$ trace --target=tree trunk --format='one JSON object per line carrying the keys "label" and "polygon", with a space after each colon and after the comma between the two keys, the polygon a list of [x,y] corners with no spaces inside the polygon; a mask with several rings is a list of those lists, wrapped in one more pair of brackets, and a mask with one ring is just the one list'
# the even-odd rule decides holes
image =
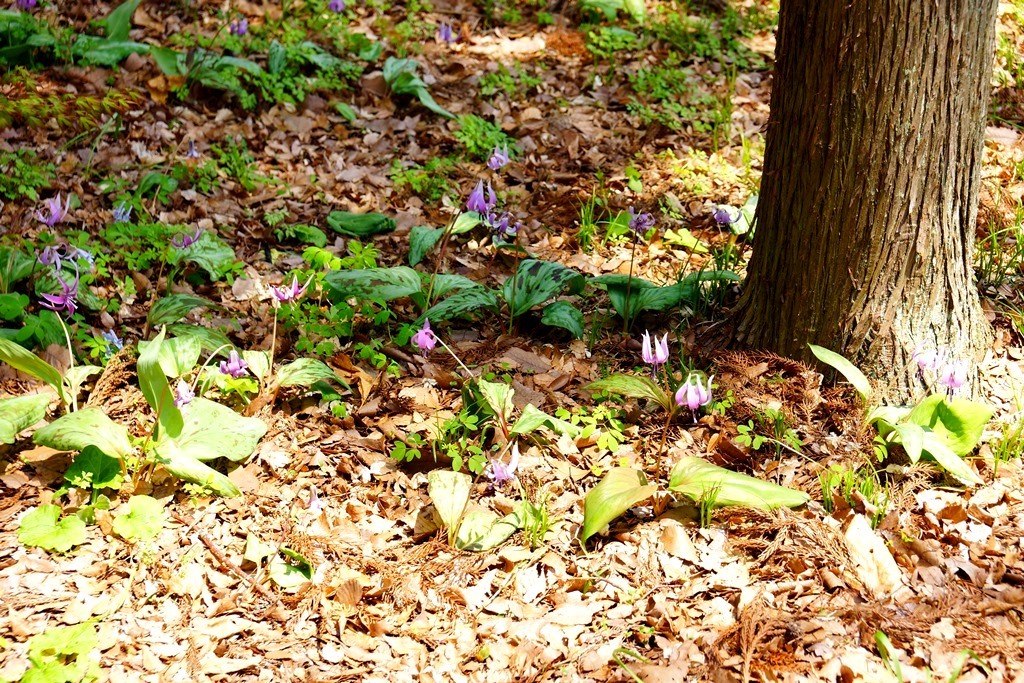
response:
{"label": "tree trunk", "polygon": [[883,397],[902,401],[922,392],[912,354],[919,345],[948,350],[951,357],[979,360],[991,338],[973,279],[972,259],[985,125],[994,43],[997,0],[782,0],[762,187],[757,212],[755,243],[744,291],[735,314],[739,342],[796,358],[809,359],[808,342],[841,352],[874,377]]}

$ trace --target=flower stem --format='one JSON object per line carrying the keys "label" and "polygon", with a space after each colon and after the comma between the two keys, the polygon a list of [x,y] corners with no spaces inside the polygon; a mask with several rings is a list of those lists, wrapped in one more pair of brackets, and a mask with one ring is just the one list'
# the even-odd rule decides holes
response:
{"label": "flower stem", "polygon": [[631,250],[630,267],[627,283],[627,288],[625,304],[624,328],[623,329],[624,333],[628,333],[630,321],[630,302],[631,284],[634,265],[635,250],[637,241],[637,237],[634,232],[633,238],[634,237]]}
{"label": "flower stem", "polygon": [[[668,432],[674,411],[667,411],[667,415],[658,451],[656,457],[656,478],[655,485],[660,487],[661,475],[661,464]],[[657,516],[663,513],[667,504],[668,496],[662,496],[656,493],[653,507],[654,515]]]}
{"label": "flower stem", "polygon": [[[61,324],[62,329],[64,333],[69,353],[69,364],[68,371],[64,373],[65,378],[74,367],[74,351],[72,346],[68,327],[61,316],[57,314],[57,317]],[[77,392],[71,395],[71,411],[76,412],[78,408],[77,399]]]}

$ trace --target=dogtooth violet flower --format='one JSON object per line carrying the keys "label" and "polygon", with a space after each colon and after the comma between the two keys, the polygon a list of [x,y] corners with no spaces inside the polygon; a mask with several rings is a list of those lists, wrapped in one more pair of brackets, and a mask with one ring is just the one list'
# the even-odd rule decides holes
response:
{"label": "dogtooth violet flower", "polygon": [[101,337],[105,340],[112,346],[118,350],[122,350],[124,346],[123,342],[113,330],[106,330],[101,333]]}
{"label": "dogtooth violet flower", "polygon": [[243,18],[232,21],[229,26],[229,32],[232,34],[240,37],[246,34],[248,30],[248,22],[247,18]]}
{"label": "dogtooth violet flower", "polygon": [[517,443],[512,446],[512,455],[507,465],[496,459],[490,459],[489,464],[488,476],[496,486],[509,482],[514,481],[516,477],[515,473],[518,467],[520,454]]}
{"label": "dogtooth violet flower", "polygon": [[199,152],[196,150],[195,145],[193,140],[189,140],[189,144],[187,153],[185,154],[185,158],[198,159],[200,156]]}
{"label": "dogtooth violet flower", "polygon": [[946,387],[948,395],[952,397],[955,391],[965,384],[967,380],[968,365],[966,361],[955,359],[951,359],[940,368],[938,380],[940,384]]}
{"label": "dogtooth violet flower", "polygon": [[185,249],[191,246],[197,242],[201,236],[202,230],[201,228],[196,228],[195,232],[191,234],[187,233],[181,233],[171,238],[171,244],[179,249]]}
{"label": "dogtooth violet flower", "polygon": [[650,229],[654,227],[655,221],[652,214],[646,212],[636,213],[635,208],[629,207],[630,220],[628,226],[633,232],[639,235],[643,235]]}
{"label": "dogtooth violet flower", "polygon": [[446,21],[442,21],[438,27],[437,35],[438,41],[450,44],[459,40],[458,36],[453,29],[450,23]]}
{"label": "dogtooth violet flower", "polygon": [[346,7],[346,3],[342,0],[331,0],[328,4],[328,9],[334,12],[339,13],[343,12]]}
{"label": "dogtooth violet flower", "polygon": [[293,301],[299,298],[305,293],[312,278],[309,279],[305,284],[300,287],[297,280],[297,276],[293,276],[292,284],[281,287],[271,287],[271,291],[273,295],[279,302],[284,303]]}
{"label": "dogtooth violet flower", "polygon": [[486,195],[484,183],[481,179],[472,192],[467,203],[467,208],[480,214],[484,215],[491,211],[497,204],[497,197],[489,181],[486,186]]}
{"label": "dogtooth violet flower", "polygon": [[913,353],[912,358],[917,364],[921,373],[926,370],[935,371],[941,366],[944,355],[937,350],[929,347],[918,347]]}
{"label": "dogtooth violet flower", "polygon": [[16,7],[20,10],[26,11],[36,6],[38,0],[16,0]]}
{"label": "dogtooth violet flower", "polygon": [[41,211],[36,211],[36,216],[39,221],[51,228],[64,219],[67,215],[69,209],[70,199],[70,193],[68,196],[62,208],[61,203],[61,196],[59,192],[57,196],[46,201],[46,206],[49,213],[45,214]]}
{"label": "dogtooth violet flower", "polygon": [[113,209],[113,218],[115,222],[120,223],[128,222],[130,220],[133,208],[131,205],[126,202],[122,202]]}
{"label": "dogtooth violet flower", "polygon": [[189,404],[195,397],[195,393],[188,383],[183,380],[179,379],[176,388],[176,396],[174,402],[175,407],[180,408]]}
{"label": "dogtooth violet flower", "polygon": [[493,171],[498,171],[510,162],[510,156],[507,146],[498,147],[496,145],[486,165]]}
{"label": "dogtooth violet flower", "polygon": [[57,313],[63,312],[70,316],[74,314],[76,310],[76,304],[75,299],[77,295],[77,289],[79,282],[79,276],[77,272],[76,273],[74,282],[69,285],[60,275],[56,276],[62,290],[59,294],[45,294],[41,295],[40,305]]}
{"label": "dogtooth violet flower", "polygon": [[642,336],[642,359],[647,363],[653,365],[653,373],[655,377],[658,367],[666,362],[669,357],[669,351],[667,343],[667,332],[660,341],[655,337],[652,344],[652,338],[647,330]]}
{"label": "dogtooth violet flower", "polygon": [[43,265],[53,266],[55,271],[60,272],[62,265],[61,258],[68,258],[64,245],[50,245],[41,250],[37,256],[37,261]]}
{"label": "dogtooth violet flower", "polygon": [[692,372],[686,379],[683,385],[679,387],[675,394],[675,399],[677,406],[689,408],[692,412],[696,421],[696,414],[700,407],[708,405],[712,397],[711,386],[714,376],[709,377],[707,388],[702,384],[700,376]]}
{"label": "dogtooth violet flower", "polygon": [[429,325],[429,320],[425,319],[423,327],[419,331],[415,333],[411,339],[411,343],[426,356],[429,352],[435,348],[437,342],[436,338]]}
{"label": "dogtooth violet flower", "polygon": [[248,367],[248,363],[240,357],[236,350],[231,350],[228,361],[221,361],[219,367],[221,373],[228,375],[234,378],[239,378],[245,376]]}
{"label": "dogtooth violet flower", "polygon": [[726,225],[730,225],[738,221],[741,216],[741,212],[726,205],[717,205],[714,209],[712,213],[713,218],[719,226]]}
{"label": "dogtooth violet flower", "polygon": [[489,227],[497,242],[506,242],[510,238],[514,238],[521,227],[521,222],[513,222],[513,217],[509,212],[505,212],[499,215],[493,212],[486,213],[485,224]]}

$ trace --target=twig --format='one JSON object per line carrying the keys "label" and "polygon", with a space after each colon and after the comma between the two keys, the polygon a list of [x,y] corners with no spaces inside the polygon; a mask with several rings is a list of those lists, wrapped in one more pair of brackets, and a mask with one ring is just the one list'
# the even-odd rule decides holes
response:
{"label": "twig", "polygon": [[[221,565],[249,585],[262,596],[275,603],[281,604],[281,600],[271,591],[257,582],[227,557],[225,552],[205,533],[197,530],[198,537],[214,556]],[[195,521],[187,516],[174,512],[170,515],[181,524],[194,528]]]}

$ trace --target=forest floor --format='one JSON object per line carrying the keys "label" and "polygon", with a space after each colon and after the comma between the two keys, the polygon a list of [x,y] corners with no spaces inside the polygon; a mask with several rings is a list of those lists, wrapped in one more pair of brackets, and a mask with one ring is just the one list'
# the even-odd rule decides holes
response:
{"label": "forest floor", "polygon": [[[706,348],[698,332],[725,319],[739,284],[711,281],[665,311],[643,311],[628,331],[599,286],[565,297],[585,315],[581,339],[530,310],[511,323],[502,312],[430,322],[466,370],[441,345],[424,355],[408,342],[423,311],[414,297],[332,302],[322,271],[407,265],[414,227],[443,228],[459,214],[479,179],[488,180],[521,227],[514,241],[533,258],[560,263],[588,277],[630,273],[662,286],[704,269],[743,270],[751,249],[737,228],[714,220],[718,206],[745,207],[758,190],[778,7],[747,0],[722,13],[649,2],[644,29],[629,17],[636,3],[352,3],[339,14],[324,1],[139,4],[121,43],[84,49],[75,36],[104,34],[98,23],[115,4],[40,5],[25,12],[41,25],[5,30],[53,37],[3,56],[35,62],[6,74],[0,84],[3,254],[36,255],[53,243],[81,269],[79,309],[69,321],[77,361],[106,366],[83,385],[82,403],[99,407],[143,443],[157,421],[140,391],[132,342],[153,339],[161,323],[219,331],[239,350],[273,350],[275,361],[319,357],[341,381],[256,396],[254,379],[220,380],[205,395],[263,422],[268,429],[249,459],[210,461],[242,494],[219,497],[160,468],[125,460],[125,477],[100,497],[79,479],[61,489],[75,454],[33,442],[34,424],[0,451],[0,680],[223,681],[797,681],[965,680],[1024,681],[1024,480],[1020,404],[1024,397],[1022,270],[1024,217],[1024,3],[1003,3],[978,224],[979,286],[996,333],[975,394],[995,410],[969,465],[983,483],[966,488],[926,464],[878,463],[860,399],[846,384],[831,389],[809,366],[767,354]],[[585,497],[611,468],[630,464],[655,481],[687,455],[807,493],[810,502],[794,509],[714,508],[678,497],[663,515],[643,499],[581,545]],[[684,366],[714,376],[714,409],[666,422],[651,402],[603,400],[586,386],[615,372],[645,375],[639,339],[643,331],[668,335],[676,383]],[[474,463],[473,502],[503,515],[527,501],[544,514],[493,548],[473,553],[450,546],[429,492],[428,474],[452,454]],[[571,437],[546,430],[517,439],[515,476],[496,483],[487,456],[508,458],[501,429],[474,421],[466,373],[513,389],[511,414],[532,406],[588,429]],[[457,274],[499,288],[524,256],[476,227],[427,249],[416,270]],[[36,261],[25,280],[4,276],[0,312],[20,339],[60,369],[69,365],[62,329],[38,305],[38,291],[52,291]],[[25,515],[51,502],[90,521],[72,547],[49,551],[18,538]],[[158,499],[161,523],[138,538],[123,523],[134,493]],[[328,217],[335,211],[383,214],[393,229],[356,237]],[[46,385],[3,365],[0,386],[8,397],[51,391]],[[170,261],[168,242],[198,228],[205,257]],[[269,286],[290,282],[313,280],[301,301],[276,307]],[[170,291],[210,301],[156,317],[151,307]],[[56,194],[73,197],[67,217],[47,227],[35,215]],[[634,241],[627,226],[629,208],[654,215],[655,228]],[[395,77],[389,57],[416,59],[419,82]],[[495,143],[508,142],[514,159],[497,171],[486,166]],[[435,37],[443,20],[454,26],[454,43]],[[134,54],[125,39],[164,49]],[[238,58],[261,65],[256,76],[230,60]],[[113,209],[128,206],[134,214],[118,222]],[[102,332],[127,342],[118,352]],[[245,17],[244,36],[228,28]]]}

